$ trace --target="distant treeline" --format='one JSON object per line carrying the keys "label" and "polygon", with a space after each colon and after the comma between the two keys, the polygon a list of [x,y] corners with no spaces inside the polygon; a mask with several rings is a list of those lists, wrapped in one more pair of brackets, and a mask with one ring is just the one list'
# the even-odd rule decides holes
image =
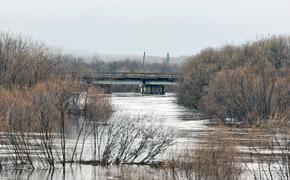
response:
{"label": "distant treeline", "polygon": [[107,62],[100,60],[97,58],[93,58],[92,62],[90,63],[90,67],[91,67],[93,71],[102,72],[143,72],[166,73],[177,73],[179,70],[179,65],[177,64],[173,64],[165,62],[167,61],[153,63],[151,62],[145,62],[144,67],[143,69],[143,63],[141,59],[140,61],[128,59],[117,61],[113,61]]}
{"label": "distant treeline", "polygon": [[184,105],[202,110],[218,118],[225,120],[237,120],[247,122],[254,122],[266,119],[272,116],[280,116],[286,114],[290,109],[290,36],[273,36],[240,45],[227,45],[220,48],[208,48],[203,50],[198,54],[191,57],[181,66],[180,86],[178,87],[179,95],[179,103]]}
{"label": "distant treeline", "polygon": [[74,56],[64,54],[60,51],[56,49],[51,48],[46,45],[42,43],[36,42],[26,38],[19,36],[15,36],[8,33],[0,33],[0,85],[5,87],[22,86],[32,86],[38,82],[57,77],[64,77],[68,76],[75,77],[84,72],[88,72],[89,68],[88,64],[84,63],[82,59]]}

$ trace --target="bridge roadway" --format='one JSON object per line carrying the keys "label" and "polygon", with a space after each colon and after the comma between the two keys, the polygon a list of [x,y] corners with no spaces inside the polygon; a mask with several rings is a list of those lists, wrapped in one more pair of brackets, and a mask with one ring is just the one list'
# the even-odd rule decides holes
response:
{"label": "bridge roadway", "polygon": [[164,87],[166,85],[175,85],[177,84],[178,76],[177,74],[169,73],[142,73],[120,72],[115,72],[113,73],[109,72],[104,72],[102,73],[96,73],[90,76],[86,76],[82,78],[83,80],[89,84],[92,84],[99,85],[108,89],[107,92],[110,92],[110,86],[114,84],[131,85],[140,85],[140,92],[143,94],[165,94]]}

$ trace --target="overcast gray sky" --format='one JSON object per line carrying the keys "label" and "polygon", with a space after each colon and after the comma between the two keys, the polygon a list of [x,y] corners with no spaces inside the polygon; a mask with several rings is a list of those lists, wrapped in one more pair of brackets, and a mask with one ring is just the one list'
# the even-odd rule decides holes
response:
{"label": "overcast gray sky", "polygon": [[211,46],[215,47],[223,45],[227,43],[238,43],[256,39],[257,36],[262,36],[276,34],[289,34],[290,30],[290,0],[0,0],[0,30],[32,37],[33,39],[47,42],[51,46],[64,48],[64,51],[88,53],[111,54],[140,54],[144,51],[151,55],[157,55],[162,56],[169,52],[174,56],[185,55],[190,55],[196,53],[203,48]]}

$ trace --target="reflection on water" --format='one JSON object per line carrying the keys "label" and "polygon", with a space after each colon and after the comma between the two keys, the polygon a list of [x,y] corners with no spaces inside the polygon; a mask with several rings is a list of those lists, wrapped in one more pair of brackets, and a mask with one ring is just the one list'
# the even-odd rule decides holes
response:
{"label": "reflection on water", "polygon": [[[176,141],[169,151],[179,152],[185,148],[192,147],[195,143],[197,137],[209,130],[209,127],[206,127],[205,120],[200,120],[201,116],[199,113],[176,104],[176,98],[175,94],[168,94],[161,96],[141,96],[140,94],[130,93],[116,93],[112,95],[112,103],[116,112],[120,115],[129,116],[132,118],[139,116],[150,116],[152,123],[174,129]],[[67,168],[66,171],[57,168],[53,171],[44,170],[24,171],[3,170],[0,174],[0,179],[31,179],[35,180],[42,179],[52,179],[56,180],[61,179],[118,179],[122,176],[130,171],[131,175],[138,175],[145,172],[152,171],[152,169],[145,167],[139,167],[121,168],[115,167],[105,168],[93,166],[75,165],[70,168]],[[152,172],[148,174],[152,174]]]}
{"label": "reflection on water", "polygon": [[95,180],[101,180],[108,179],[112,180],[123,179],[133,179],[137,178],[141,176],[146,176],[146,174],[150,174],[155,173],[155,175],[161,177],[161,172],[156,172],[150,171],[150,167],[139,167],[135,166],[131,167],[112,167],[108,168],[96,166],[90,166],[92,165],[84,166],[74,165],[71,167],[69,166],[64,170],[60,168],[57,168],[53,170],[36,170],[32,171],[26,170],[20,170],[16,171],[12,170],[6,170],[0,173],[0,179],[3,180],[16,180],[14,179],[21,180],[27,179],[36,180],[80,180],[84,179]]}

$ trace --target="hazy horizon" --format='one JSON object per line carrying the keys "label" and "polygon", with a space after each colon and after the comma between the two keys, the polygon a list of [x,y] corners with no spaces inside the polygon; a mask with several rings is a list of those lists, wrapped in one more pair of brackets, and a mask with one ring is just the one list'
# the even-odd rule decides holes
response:
{"label": "hazy horizon", "polygon": [[239,44],[262,36],[273,35],[289,34],[290,24],[288,23],[290,19],[290,1],[284,0],[221,0],[213,2],[209,0],[161,0],[157,1],[149,0],[125,0],[121,1],[113,0],[100,0],[96,1],[82,0],[65,0],[61,1],[51,0],[27,0],[25,1],[15,0],[13,1],[2,1],[0,8],[0,31],[9,32],[30,37],[35,40],[43,41],[54,47],[62,48],[66,52],[87,55],[97,54],[104,55],[141,55],[145,50],[147,55],[164,57],[168,51],[172,57],[185,56],[192,55],[207,47],[218,47],[228,43]]}

